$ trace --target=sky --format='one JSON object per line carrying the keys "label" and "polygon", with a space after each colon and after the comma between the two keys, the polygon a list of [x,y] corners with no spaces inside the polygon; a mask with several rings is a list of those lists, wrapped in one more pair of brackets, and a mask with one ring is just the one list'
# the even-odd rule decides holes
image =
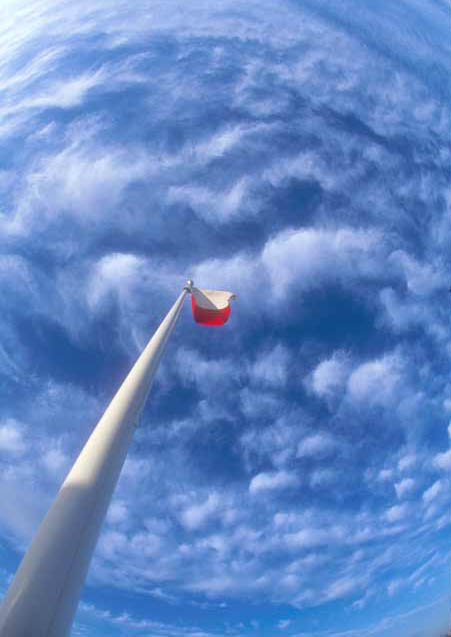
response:
{"label": "sky", "polygon": [[449,625],[451,417],[450,273],[449,2],[444,0],[241,1],[121,0],[2,0],[0,12],[0,594],[5,592],[26,548],[75,458],[131,365],[190,277],[199,287],[229,289],[237,294],[229,322],[222,329],[194,325],[187,302],[166,352],[119,481],[92,562],[72,632],[73,637],[439,637]]}

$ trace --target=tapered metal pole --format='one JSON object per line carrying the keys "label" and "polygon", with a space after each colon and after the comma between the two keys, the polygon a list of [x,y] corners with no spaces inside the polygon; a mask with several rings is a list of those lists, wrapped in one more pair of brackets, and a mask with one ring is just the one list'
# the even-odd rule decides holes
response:
{"label": "tapered metal pole", "polygon": [[0,609],[0,637],[64,637],[69,634],[91,558],[116,484],[128,450],[138,416],[144,404],[167,341],[175,325],[191,283],[188,283],[129,373],[88,440],[64,482],[53,504],[45,517],[19,567]]}

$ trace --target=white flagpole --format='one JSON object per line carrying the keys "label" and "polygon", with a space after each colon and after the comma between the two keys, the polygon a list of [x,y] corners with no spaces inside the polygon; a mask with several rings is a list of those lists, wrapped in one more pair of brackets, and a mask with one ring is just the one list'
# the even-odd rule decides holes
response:
{"label": "white flagpole", "polygon": [[0,637],[61,637],[69,635],[74,616],[92,555],[116,484],[125,459],[137,420],[144,404],[167,341],[175,325],[187,293],[191,291],[192,282],[188,281],[186,286],[136,362],[95,428],[65,480],[53,504],[45,517],[19,567],[0,608]]}

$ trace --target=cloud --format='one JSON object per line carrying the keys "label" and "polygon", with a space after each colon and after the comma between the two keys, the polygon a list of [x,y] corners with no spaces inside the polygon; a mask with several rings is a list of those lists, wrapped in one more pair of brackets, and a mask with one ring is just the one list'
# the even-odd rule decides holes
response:
{"label": "cloud", "polygon": [[359,229],[341,228],[335,230],[314,228],[283,232],[266,244],[262,252],[261,260],[269,275],[275,300],[282,300],[293,285],[302,290],[314,289],[326,281],[349,281],[362,278],[373,278],[379,275],[381,263],[377,256],[382,247],[381,240],[378,233]]}
{"label": "cloud", "polygon": [[313,471],[310,477],[310,484],[312,488],[319,488],[328,487],[335,484],[339,481],[339,477],[338,472],[332,469],[326,469],[320,469]]}
{"label": "cloud", "polygon": [[43,516],[48,505],[50,494],[45,492],[44,485],[38,482],[38,485],[32,488],[32,482],[39,480],[39,474],[30,463],[25,461],[14,465],[0,464],[0,497],[3,503],[0,513],[0,528],[3,536],[21,551],[25,549]]}
{"label": "cloud", "polygon": [[50,475],[62,480],[70,468],[70,458],[63,450],[60,445],[57,444],[53,446],[48,445],[41,458],[41,463]]}
{"label": "cloud", "polygon": [[344,388],[350,372],[349,366],[349,362],[346,356],[343,352],[335,352],[331,358],[321,361],[312,372],[311,385],[313,392],[320,397],[329,398],[340,393]]}
{"label": "cloud", "polygon": [[414,454],[408,454],[401,457],[398,462],[398,469],[402,472],[410,469],[414,467],[417,461],[416,455]]}
{"label": "cloud", "polygon": [[357,590],[361,590],[365,585],[367,581],[365,577],[343,577],[332,583],[327,589],[325,597],[328,600],[333,600],[348,596]]}
{"label": "cloud", "polygon": [[177,351],[175,365],[178,374],[183,384],[189,386],[194,384],[200,393],[213,398],[215,390],[220,386],[225,386],[234,380],[240,375],[240,371],[232,361],[228,359],[213,358],[207,359],[200,355],[198,351],[186,349],[182,347]]}
{"label": "cloud", "polygon": [[12,455],[13,456],[23,454],[28,446],[23,434],[23,426],[19,423],[11,419],[9,419],[0,425],[0,452]]}
{"label": "cloud", "polygon": [[408,290],[417,296],[424,297],[428,296],[433,292],[443,289],[447,282],[446,276],[444,271],[435,267],[429,263],[421,263],[403,250],[396,250],[390,254],[390,264],[400,269],[406,282]]}
{"label": "cloud", "polygon": [[348,396],[350,400],[357,403],[366,402],[371,405],[378,406],[388,406],[392,402],[402,377],[402,360],[398,354],[388,354],[378,359],[364,363],[354,370],[350,376],[347,385]]}
{"label": "cloud", "polygon": [[313,527],[306,527],[294,533],[289,533],[285,535],[285,540],[289,546],[296,548],[310,548],[318,546],[326,545],[330,542],[336,542],[337,538],[341,538],[344,530],[340,527],[330,527],[326,529],[321,529]]}
{"label": "cloud", "polygon": [[451,469],[451,449],[447,451],[436,455],[435,455],[433,459],[433,464],[436,468],[448,471]]}
{"label": "cloud", "polygon": [[390,582],[387,586],[387,591],[390,596],[393,596],[398,593],[401,588],[405,585],[405,581],[401,579],[395,579]]}
{"label": "cloud", "polygon": [[135,290],[143,276],[143,271],[146,265],[146,261],[132,254],[124,254],[117,253],[107,255],[99,260],[95,265],[94,271],[88,283],[87,296],[88,304],[95,308],[108,301],[108,295],[114,293],[123,302],[134,297]]}
{"label": "cloud", "polygon": [[225,191],[215,192],[208,188],[201,186],[173,186],[168,189],[168,203],[180,203],[188,205],[192,208],[200,218],[215,224],[228,222],[236,216],[242,216],[243,210],[249,208],[249,199],[250,197],[248,179],[242,178]]}
{"label": "cloud", "polygon": [[310,228],[283,231],[268,239],[259,253],[251,256],[245,253],[240,253],[226,259],[212,259],[197,265],[193,273],[196,281],[213,281],[215,286],[232,289],[239,293],[240,301],[253,311],[268,308],[273,312],[277,311],[277,304],[290,299],[290,294],[305,294],[328,284],[351,286],[359,282],[376,280],[387,273],[384,268],[385,248],[381,235],[376,231],[348,227],[330,228]]}
{"label": "cloud", "polygon": [[112,524],[116,524],[124,522],[128,519],[128,510],[127,506],[125,502],[121,500],[113,500],[109,507],[107,517],[107,521]]}
{"label": "cloud", "polygon": [[190,154],[199,157],[200,160],[206,162],[212,158],[221,157],[237,147],[243,140],[246,136],[258,133],[268,129],[271,125],[259,124],[256,125],[248,124],[244,125],[226,126],[204,140],[194,145],[190,150]]}
{"label": "cloud", "polygon": [[395,505],[389,508],[386,512],[384,516],[387,521],[391,523],[405,521],[408,516],[410,509],[407,504],[402,504],[400,505]]}
{"label": "cloud", "polygon": [[240,393],[240,404],[243,414],[250,419],[252,419],[258,416],[269,415],[274,416],[280,413],[281,407],[281,401],[274,395],[265,391],[257,391],[253,390],[246,386]]}
{"label": "cloud", "polygon": [[389,480],[393,477],[393,470],[391,469],[381,469],[378,474],[376,479],[383,482]]}
{"label": "cloud", "polygon": [[108,625],[112,630],[119,629],[128,633],[133,632],[140,634],[150,631],[162,637],[218,637],[218,633],[206,632],[193,625],[168,623],[136,617],[126,612],[119,613],[115,614],[108,610],[101,609],[91,603],[81,602],[77,616],[79,618],[86,617],[92,617],[101,622]]}
{"label": "cloud", "polygon": [[40,158],[25,176],[25,187],[18,198],[15,216],[4,225],[6,231],[23,234],[30,232],[33,227],[44,222],[51,224],[63,215],[68,215],[80,223],[89,225],[92,218],[105,218],[106,213],[116,208],[120,203],[124,192],[128,185],[137,180],[144,178],[151,170],[149,160],[140,153],[131,155],[122,149],[103,147],[84,138],[91,122],[87,122],[82,133],[76,126],[73,135],[74,139],[66,148],[52,155]]}
{"label": "cloud", "polygon": [[397,497],[400,499],[414,490],[416,486],[415,480],[411,478],[404,478],[398,482],[394,485]]}
{"label": "cloud", "polygon": [[84,73],[78,76],[63,81],[59,81],[55,84],[47,87],[45,92],[36,95],[28,99],[26,98],[14,106],[14,110],[31,109],[42,109],[54,107],[65,109],[72,108],[81,104],[89,91],[100,83],[105,78],[100,70],[92,73]]}
{"label": "cloud", "polygon": [[272,350],[262,353],[252,366],[250,370],[250,376],[253,382],[269,386],[276,387],[283,386],[287,379],[289,356],[287,349],[279,344],[275,346]]}
{"label": "cloud", "polygon": [[438,480],[432,484],[429,488],[424,491],[422,496],[424,504],[427,505],[431,503],[444,489],[444,483],[442,480]]}
{"label": "cloud", "polygon": [[381,290],[379,297],[385,318],[385,322],[389,324],[394,331],[407,331],[413,328],[418,327],[422,328],[440,342],[443,342],[445,335],[445,324],[443,315],[432,310],[430,305],[416,299],[409,298],[404,298],[392,288],[388,287]]}
{"label": "cloud", "polygon": [[197,529],[204,525],[209,518],[217,512],[220,504],[219,496],[215,493],[213,493],[208,495],[207,499],[202,503],[189,506],[181,513],[181,522],[189,529]]}
{"label": "cloud", "polygon": [[[255,400],[260,402],[263,409],[255,414],[259,417],[265,417],[269,414],[272,419],[273,412],[277,417],[275,422],[264,428],[252,427],[244,431],[240,438],[240,444],[242,448],[244,458],[250,467],[258,466],[261,461],[270,460],[275,467],[283,467],[295,457],[297,445],[305,430],[303,423],[305,416],[299,412],[295,412],[279,416],[285,407],[284,403],[278,402],[274,405],[274,411],[268,411],[268,402],[264,401],[258,393]],[[249,407],[245,413],[249,413]],[[273,407],[270,402],[269,407]]]}
{"label": "cloud", "polygon": [[296,487],[299,481],[297,476],[293,473],[282,470],[277,472],[262,472],[253,477],[249,485],[249,493],[256,494],[263,492]]}
{"label": "cloud", "polygon": [[326,432],[320,432],[306,437],[299,442],[296,455],[298,458],[307,457],[325,457],[333,453],[337,446],[337,442],[335,438]]}

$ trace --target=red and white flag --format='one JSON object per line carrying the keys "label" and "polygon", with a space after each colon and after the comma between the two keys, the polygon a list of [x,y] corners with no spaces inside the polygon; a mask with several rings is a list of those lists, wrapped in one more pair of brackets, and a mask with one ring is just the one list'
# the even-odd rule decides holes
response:
{"label": "red and white flag", "polygon": [[200,289],[191,286],[193,317],[197,323],[208,325],[222,325],[226,323],[230,315],[231,309],[230,302],[236,295],[227,291]]}

